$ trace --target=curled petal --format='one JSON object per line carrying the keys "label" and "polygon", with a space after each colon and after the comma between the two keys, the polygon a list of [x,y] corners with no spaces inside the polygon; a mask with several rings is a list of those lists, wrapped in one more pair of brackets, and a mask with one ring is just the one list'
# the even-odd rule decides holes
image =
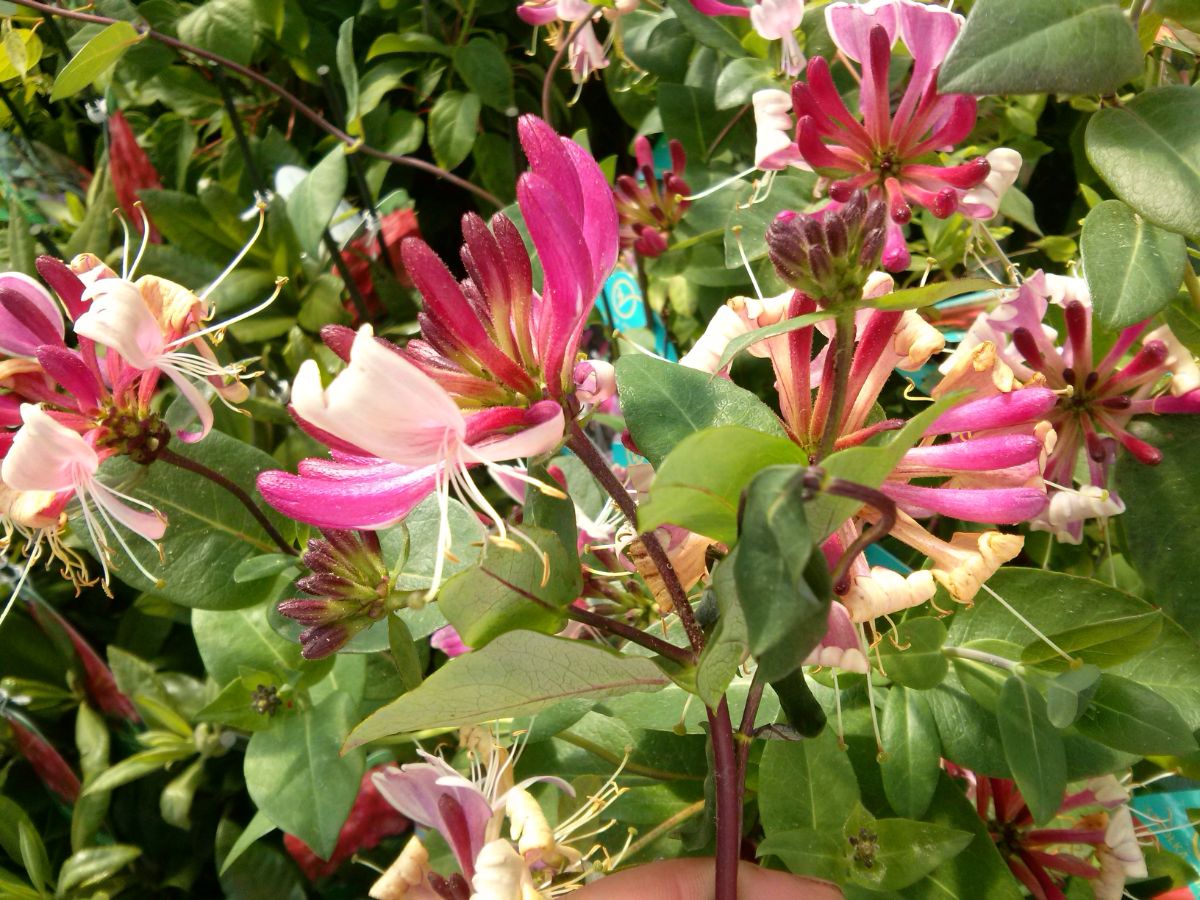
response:
{"label": "curled petal", "polygon": [[928,570],[917,570],[905,575],[881,566],[873,566],[868,575],[859,575],[853,578],[849,590],[842,600],[853,622],[865,622],[919,605],[931,599],[937,591],[932,572]]}
{"label": "curled petal", "polygon": [[0,351],[13,356],[33,357],[38,346],[45,344],[62,345],[64,330],[62,314],[53,298],[43,287],[31,278],[19,272],[0,273]]}

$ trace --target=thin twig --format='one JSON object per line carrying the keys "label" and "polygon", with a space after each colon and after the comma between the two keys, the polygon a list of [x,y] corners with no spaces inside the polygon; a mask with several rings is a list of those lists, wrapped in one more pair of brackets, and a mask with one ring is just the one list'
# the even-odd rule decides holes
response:
{"label": "thin twig", "polygon": [[628,624],[570,605],[564,611],[569,618],[609,634],[624,638],[629,641],[677,662],[690,663],[693,657],[688,650],[669,643],[640,630]]}
{"label": "thin twig", "polygon": [[[418,169],[436,176],[472,193],[499,209],[505,204],[487,190],[429,162],[414,157],[394,154],[366,145],[334,125],[288,90],[265,76],[232,60],[156,31],[146,26],[130,23],[144,37],[233,71],[269,90],[326,133],[336,138],[350,149],[400,165]],[[126,20],[61,8],[33,0],[11,0],[14,4],[46,14],[86,22],[107,25]]]}
{"label": "thin twig", "polygon": [[716,711],[709,710],[710,739],[713,745],[714,779],[716,802],[716,900],[737,900],[737,879],[741,845],[741,824],[742,802],[740,785],[737,776],[737,763],[727,698],[723,697]]}
{"label": "thin twig", "polygon": [[156,459],[201,476],[222,488],[238,499],[251,515],[261,526],[282,553],[297,556],[298,552],[282,535],[262,510],[241,487],[222,474],[197,461],[179,454],[167,447],[159,450]]}

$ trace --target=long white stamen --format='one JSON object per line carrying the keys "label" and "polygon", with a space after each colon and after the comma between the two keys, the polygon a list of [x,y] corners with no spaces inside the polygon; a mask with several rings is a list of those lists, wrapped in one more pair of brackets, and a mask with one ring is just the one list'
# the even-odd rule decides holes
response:
{"label": "long white stamen", "polygon": [[740,236],[741,226],[736,226],[732,229],[742,262],[744,267],[749,277],[755,292],[757,298],[760,302],[764,300],[761,289],[754,273],[751,267]]}
{"label": "long white stamen", "polygon": [[[134,554],[120,532],[119,526],[113,519],[107,509],[101,493],[97,488],[104,489],[103,485],[93,480],[89,485],[79,487],[81,501],[89,497],[95,505],[96,511],[105,523],[120,547],[138,570],[147,580],[156,585],[161,585],[162,581],[151,573]],[[153,541],[145,539],[153,546],[159,546]]]}
{"label": "long white stamen", "polygon": [[114,215],[119,219],[123,233],[122,262],[122,279],[128,280],[129,276],[129,251],[130,237],[128,224],[119,208],[113,210]]}
{"label": "long white stamen", "polygon": [[868,701],[872,724],[878,752],[882,754],[884,750],[882,742],[877,713],[874,702],[872,671],[872,667],[869,662],[869,655],[870,649],[865,638],[865,628],[862,623],[858,623],[857,628],[860,639],[860,648],[868,661],[866,677]]}
{"label": "long white stamen", "polygon": [[142,259],[149,241],[150,224],[142,202],[137,200],[134,205],[141,218],[143,227],[142,232],[142,240],[137,254],[127,276],[127,280],[133,280],[138,267]]}
{"label": "long white stamen", "polygon": [[279,277],[275,283],[275,290],[266,300],[249,310],[244,311],[221,323],[209,326],[196,332],[189,333],[164,345],[164,349],[169,349],[192,341],[217,331],[222,331],[239,322],[259,313],[269,307],[278,297],[283,287],[289,280],[285,277]]}
{"label": "long white stamen", "polygon": [[0,616],[0,628],[2,628],[6,619],[16,603],[30,570],[40,557],[42,546],[42,535],[40,531],[38,536],[29,550],[29,554],[25,565]]}
{"label": "long white stamen", "polygon": [[1039,639],[1069,663],[1075,662],[1072,657],[1036,627],[1007,601],[984,582],[980,584],[984,590],[999,602],[1016,618]]}
{"label": "long white stamen", "polygon": [[258,200],[256,204],[258,211],[258,224],[252,236],[222,273],[202,291],[198,298],[202,301],[206,300],[211,294],[232,272],[242,261],[252,248],[260,236],[265,226],[265,217],[267,206],[262,200]]}
{"label": "long white stamen", "polygon": [[432,599],[439,589],[444,569],[445,554],[449,551],[451,539],[449,524],[449,485],[445,464],[435,470],[435,491],[438,499],[439,517],[439,530],[436,545],[434,570],[432,575],[431,584],[425,595],[427,600]]}
{"label": "long white stamen", "polygon": [[753,166],[745,170],[729,177],[721,181],[698,193],[682,197],[681,199],[689,202],[699,200],[711,195],[728,186],[757,171],[757,167]]}
{"label": "long white stamen", "polygon": [[838,673],[836,669],[831,669],[832,676],[835,702],[836,730],[839,748],[845,749],[844,729],[841,696],[841,692],[838,680]]}

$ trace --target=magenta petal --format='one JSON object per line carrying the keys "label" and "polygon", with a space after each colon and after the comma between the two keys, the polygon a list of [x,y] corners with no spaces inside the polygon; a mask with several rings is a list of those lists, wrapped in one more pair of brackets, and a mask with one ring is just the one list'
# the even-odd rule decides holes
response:
{"label": "magenta petal", "polygon": [[1046,509],[1047,499],[1044,492],[1034,488],[1014,488],[982,489],[926,487],[885,482],[881,490],[902,506],[949,516],[967,521],[988,524],[1016,524],[1034,518]]}
{"label": "magenta petal", "polygon": [[85,287],[81,279],[62,261],[50,256],[44,255],[37,258],[34,265],[41,276],[62,301],[73,322],[90,307],[90,301],[84,301],[82,297]]}
{"label": "magenta petal", "polygon": [[356,333],[353,329],[343,325],[330,324],[323,326],[320,330],[320,337],[327,347],[344,362],[348,362],[350,357],[350,351]]}
{"label": "magenta petal", "polygon": [[1200,414],[1200,388],[1179,396],[1166,395],[1156,398],[1152,401],[1152,412],[1159,414]]}
{"label": "magenta petal", "polygon": [[518,134],[523,149],[530,164],[530,171],[546,180],[559,195],[576,222],[582,220],[584,213],[584,200],[575,166],[561,138],[547,123],[534,115],[523,115],[518,121]]}
{"label": "magenta petal", "polygon": [[15,272],[0,274],[0,350],[11,355],[32,358],[40,345],[63,346],[64,323],[56,303],[46,290],[29,277]]}
{"label": "magenta petal", "polygon": [[301,463],[299,475],[276,470],[262,472],[257,481],[259,491],[272,507],[291,518],[322,528],[381,528],[401,520],[435,489],[435,467],[406,467],[368,457],[343,457],[339,460],[308,459]]}
{"label": "magenta petal", "polygon": [[37,359],[47,374],[67,391],[76,401],[81,411],[96,410],[100,405],[103,389],[92,371],[77,353],[62,346],[43,345],[37,349]]}
{"label": "magenta petal", "polygon": [[984,398],[958,405],[939,416],[925,432],[927,436],[950,433],[969,432],[1008,427],[1037,420],[1047,414],[1057,402],[1058,396],[1052,389],[1037,387],[1028,387],[1012,392]]}
{"label": "magenta petal", "polygon": [[919,467],[938,470],[983,471],[1006,468],[1022,464],[1038,458],[1044,446],[1043,442],[1032,435],[1005,434],[985,436],[973,439],[910,449],[903,458],[901,465],[907,470]]}
{"label": "magenta petal", "polygon": [[611,188],[599,167],[590,154],[573,141],[563,139],[564,146],[576,170],[583,197],[583,234],[591,255],[593,280],[591,294],[596,295],[615,265],[619,244],[619,221]]}
{"label": "magenta petal", "polygon": [[750,14],[749,8],[724,3],[719,0],[690,0],[691,4],[697,11],[709,16],[734,16],[748,18]]}

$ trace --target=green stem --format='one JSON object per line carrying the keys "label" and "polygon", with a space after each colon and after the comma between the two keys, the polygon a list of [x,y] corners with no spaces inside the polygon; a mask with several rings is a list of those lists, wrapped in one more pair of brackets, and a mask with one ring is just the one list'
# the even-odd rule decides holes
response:
{"label": "green stem", "polygon": [[982,663],[1013,672],[1019,664],[1012,660],[993,654],[968,648],[951,646],[942,648],[943,655],[953,658],[958,658]]}
{"label": "green stem", "polygon": [[831,351],[834,355],[832,375],[833,383],[831,402],[826,414],[818,452],[818,460],[823,460],[832,453],[840,428],[846,397],[854,347],[855,325],[853,310],[848,313],[840,313],[835,320],[835,332]]}
{"label": "green stem", "polygon": [[1184,283],[1195,308],[1200,312],[1200,282],[1191,264],[1190,260],[1186,260],[1184,271]]}

